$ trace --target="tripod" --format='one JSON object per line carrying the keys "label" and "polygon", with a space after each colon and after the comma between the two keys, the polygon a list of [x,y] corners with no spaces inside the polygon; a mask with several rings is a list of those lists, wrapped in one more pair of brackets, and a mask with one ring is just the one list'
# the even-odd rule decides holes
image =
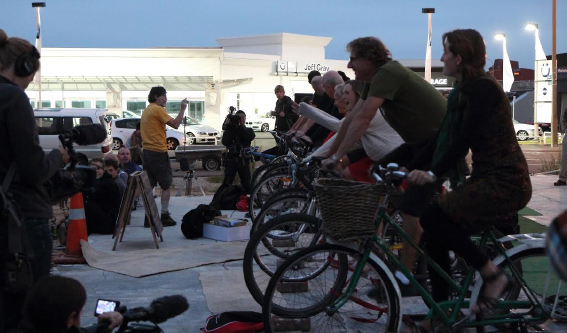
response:
{"label": "tripod", "polygon": [[194,179],[200,190],[203,196],[207,196],[206,195],[201,185],[198,181],[197,178],[198,178],[194,170],[194,164],[190,162],[189,166],[189,170],[186,170],[186,174],[183,178],[183,186],[179,188],[178,193],[177,191],[177,196],[181,196],[181,195],[184,189],[185,195],[186,196],[190,196],[192,191],[192,187],[193,179]]}

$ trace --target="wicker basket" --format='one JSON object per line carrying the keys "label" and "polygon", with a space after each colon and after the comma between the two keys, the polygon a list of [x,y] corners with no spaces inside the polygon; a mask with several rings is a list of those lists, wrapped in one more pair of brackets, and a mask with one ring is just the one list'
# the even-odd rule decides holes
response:
{"label": "wicker basket", "polygon": [[383,192],[382,186],[371,184],[332,178],[319,178],[313,182],[319,207],[323,220],[322,229],[325,235],[334,239],[340,241],[364,238],[373,236],[376,232],[375,218],[379,205],[380,197]]}

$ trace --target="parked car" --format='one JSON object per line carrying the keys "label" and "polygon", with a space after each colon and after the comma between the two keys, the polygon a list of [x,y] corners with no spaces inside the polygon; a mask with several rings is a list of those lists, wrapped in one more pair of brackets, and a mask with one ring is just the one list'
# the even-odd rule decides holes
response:
{"label": "parked car", "polygon": [[95,124],[100,124],[104,125],[107,131],[107,138],[101,143],[92,145],[80,146],[75,144],[74,148],[76,152],[84,153],[89,158],[100,157],[109,152],[112,144],[111,134],[109,123],[105,109],[87,108],[50,108],[46,109],[35,109],[34,114],[39,136],[40,144],[44,151],[48,152],[53,149],[62,147],[58,135],[78,125]]}
{"label": "parked car", "polygon": [[188,144],[201,143],[208,143],[217,144],[221,139],[221,132],[217,130],[210,126],[201,124],[200,122],[193,118],[186,116],[179,127],[178,130],[182,131],[186,133],[188,137]]}
{"label": "parked car", "polygon": [[[518,140],[520,141],[524,141],[535,137],[534,132],[534,125],[531,125],[519,122],[514,119],[513,122],[516,135]],[[543,135],[542,134],[542,129],[543,128],[539,127],[539,136]]]}
{"label": "parked car", "polygon": [[255,118],[247,119],[246,124],[246,126],[251,128],[255,131],[260,131],[265,132],[276,129],[275,128],[275,118]]}
{"label": "parked car", "polygon": [[[112,120],[110,125],[112,140],[112,149],[116,150],[120,148],[120,146],[125,145],[127,141],[135,130],[137,122],[139,122],[141,118],[137,117],[135,118],[121,118]],[[174,150],[180,145],[188,144],[188,138],[182,131],[174,129],[166,125],[166,137],[168,150]]]}

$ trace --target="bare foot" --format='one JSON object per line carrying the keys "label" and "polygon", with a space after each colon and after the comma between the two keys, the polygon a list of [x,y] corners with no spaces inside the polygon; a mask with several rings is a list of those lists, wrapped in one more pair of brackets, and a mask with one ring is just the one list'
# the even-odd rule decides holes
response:
{"label": "bare foot", "polygon": [[484,278],[484,291],[482,295],[479,299],[475,311],[478,312],[483,311],[487,309],[490,309],[496,306],[498,300],[506,288],[509,282],[508,276],[502,271],[499,271],[493,275]]}

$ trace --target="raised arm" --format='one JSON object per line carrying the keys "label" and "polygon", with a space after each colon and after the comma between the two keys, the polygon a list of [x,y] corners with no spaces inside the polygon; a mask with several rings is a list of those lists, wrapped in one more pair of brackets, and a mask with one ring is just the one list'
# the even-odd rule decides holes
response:
{"label": "raised arm", "polygon": [[166,124],[173,128],[178,129],[183,119],[184,115],[186,109],[188,104],[188,100],[186,98],[182,100],[179,113],[178,114],[175,118],[169,120]]}

